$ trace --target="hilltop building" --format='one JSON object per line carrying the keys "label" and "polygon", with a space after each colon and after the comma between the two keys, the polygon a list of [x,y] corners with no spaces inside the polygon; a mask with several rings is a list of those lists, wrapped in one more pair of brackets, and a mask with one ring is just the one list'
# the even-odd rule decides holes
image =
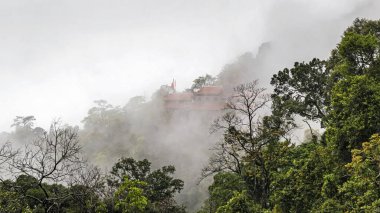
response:
{"label": "hilltop building", "polygon": [[225,95],[224,97],[223,87],[219,86],[205,86],[201,88],[197,91],[189,91],[177,93],[175,89],[175,82],[173,82],[170,89],[167,88],[166,90],[171,92],[164,96],[164,105],[167,110],[175,110],[198,111],[196,110],[205,111],[216,111],[221,110],[225,108],[226,100]]}

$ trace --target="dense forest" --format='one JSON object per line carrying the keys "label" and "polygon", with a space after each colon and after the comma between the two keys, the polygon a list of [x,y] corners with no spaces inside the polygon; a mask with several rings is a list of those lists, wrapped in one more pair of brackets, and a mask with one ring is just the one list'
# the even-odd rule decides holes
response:
{"label": "dense forest", "polygon": [[[167,111],[163,108],[162,91],[158,90],[148,102],[141,96],[133,97],[124,107],[114,106],[102,100],[97,101],[83,120],[83,128],[67,125],[55,119],[48,130],[35,126],[35,116],[17,116],[14,121],[14,132],[2,133],[0,139],[6,142],[0,148],[0,212],[196,212],[200,213],[261,212],[380,212],[380,20],[357,19],[344,32],[340,41],[327,59],[314,58],[307,62],[295,62],[293,67],[283,69],[272,76],[269,89],[263,88],[258,80],[253,80],[251,70],[264,68],[259,59],[269,44],[265,44],[255,58],[249,53],[243,55],[234,63],[226,65],[217,77],[207,75],[196,78],[188,92],[207,85],[221,85],[229,94],[223,112],[199,114],[190,113],[185,115]],[[293,132],[306,125],[306,137],[301,143],[294,141]],[[211,136],[203,137],[211,130]],[[192,154],[186,151],[192,149]]]}

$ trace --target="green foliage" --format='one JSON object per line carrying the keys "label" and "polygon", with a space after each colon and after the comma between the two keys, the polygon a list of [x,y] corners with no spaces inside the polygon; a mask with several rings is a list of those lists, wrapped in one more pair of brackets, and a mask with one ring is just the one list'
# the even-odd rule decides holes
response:
{"label": "green foliage", "polygon": [[289,163],[287,156],[290,155],[293,148],[288,141],[281,142],[279,141],[273,141],[264,147],[261,153],[257,153],[260,157],[255,156],[251,154],[245,157],[245,159],[247,162],[244,167],[243,177],[246,182],[248,187],[247,191],[256,203],[260,204],[264,208],[268,208],[271,206],[270,201],[270,196],[274,193],[275,181],[278,175],[278,171],[282,171],[287,168]]}
{"label": "green foliage", "polygon": [[366,34],[376,34],[378,38],[379,36],[380,38],[380,34],[377,33],[380,32],[380,22],[377,20],[370,20],[362,18],[358,18],[356,19],[355,19],[352,25],[348,27],[346,31],[344,31],[348,33],[351,32],[365,35]]}
{"label": "green foliage", "polygon": [[350,150],[353,149],[360,148],[361,142],[366,140],[380,129],[380,102],[380,85],[378,80],[365,75],[359,75],[345,78],[336,83],[332,91],[332,101],[330,109],[329,121],[330,125],[327,131],[328,140],[335,146],[343,160],[346,162],[350,162]]}
{"label": "green foliage", "polygon": [[13,191],[1,190],[0,193],[0,212],[17,212],[21,210],[22,208],[22,203],[21,203],[17,193]]}
{"label": "green foliage", "polygon": [[374,64],[374,63],[378,58],[379,42],[376,36],[372,34],[366,34],[364,35],[350,32],[346,32],[341,42],[338,46],[338,54],[343,60],[341,63],[339,68],[347,68],[339,70],[342,75],[360,75],[365,74],[367,69]]}
{"label": "green foliage", "polygon": [[333,78],[335,81],[341,77],[343,77],[339,75],[356,75],[369,74],[372,76],[379,76],[378,67],[379,69],[379,62],[378,58],[379,54],[380,25],[380,21],[361,19],[356,19],[352,25],[345,32],[341,42],[338,46],[338,48],[333,50],[329,62],[329,67],[334,69]]}
{"label": "green foliage", "polygon": [[108,211],[107,212],[107,207],[106,203],[102,202],[100,202],[96,205],[95,210],[95,212],[98,213],[107,213]]}
{"label": "green foliage", "polygon": [[248,195],[247,191],[243,191],[241,192],[235,192],[233,197],[225,204],[227,205],[222,206],[217,209],[216,213],[239,213],[264,212],[260,205],[254,203],[250,197]]}
{"label": "green foliage", "polygon": [[328,154],[327,150],[321,145],[310,142],[296,147],[290,151],[288,156],[285,157],[288,161],[279,171],[274,173],[273,184],[274,189],[271,195],[271,202],[279,206],[285,212],[305,212],[313,208],[313,206],[318,204],[322,200],[321,188],[324,182],[323,174],[326,173],[332,169],[334,164],[327,158]]}
{"label": "green foliage", "polygon": [[379,66],[380,61],[379,54],[380,45],[378,36],[380,32],[379,29],[379,22],[375,22],[363,20],[356,20],[353,26],[346,31],[337,49],[333,51],[330,60],[330,65],[333,70],[331,80],[334,83],[330,92],[331,98],[331,103],[328,107],[328,121],[329,125],[327,129],[326,139],[337,151],[343,162],[349,162],[351,159],[350,150],[360,148],[362,142],[367,140],[373,134],[380,130],[380,114],[379,110],[380,105]]}
{"label": "green foliage", "polygon": [[145,159],[141,161],[136,161],[135,159],[131,158],[122,158],[118,160],[112,168],[112,169],[110,173],[114,176],[121,180],[126,176],[133,180],[145,180],[148,175],[150,172],[151,163],[146,159]]}
{"label": "green foliage", "polygon": [[137,180],[131,180],[130,181],[128,177],[125,177],[124,180],[119,187],[115,193],[115,208],[122,211],[123,212],[143,212],[146,207],[148,203],[148,199],[143,195],[143,191],[142,187],[146,186],[148,184],[144,182]]}
{"label": "green foliage", "polygon": [[352,161],[346,165],[350,175],[350,178],[342,186],[339,190],[342,197],[342,202],[347,210],[354,212],[359,212],[363,211],[372,212],[368,210],[376,209],[379,210],[380,188],[380,182],[379,178],[380,170],[380,136],[377,134],[372,136],[369,142],[364,142],[361,149],[356,149],[352,150]]}
{"label": "green foliage", "polygon": [[175,179],[171,176],[174,174],[175,170],[174,166],[165,166],[160,169],[158,169],[149,174],[146,178],[147,183],[149,183],[149,185],[147,189],[147,195],[152,202],[159,202],[172,199],[175,193],[179,193],[182,189],[184,184],[182,180],[178,179]]}
{"label": "green foliage", "polygon": [[157,170],[151,171],[151,163],[147,160],[137,161],[131,158],[122,158],[112,167],[111,174],[112,176],[108,180],[109,185],[119,187],[125,177],[132,181],[141,181],[147,184],[142,185],[143,194],[148,200],[147,211],[152,212],[172,211],[183,212],[185,209],[174,201],[174,195],[182,190],[183,186],[183,181],[172,177],[175,171],[174,166],[165,166]]}
{"label": "green foliage", "polygon": [[221,206],[225,204],[234,196],[236,192],[240,192],[246,189],[247,187],[242,177],[235,173],[229,172],[220,172],[213,177],[214,180],[212,184],[209,188],[209,194],[210,196],[203,207],[202,212],[214,212]]}
{"label": "green foliage", "polygon": [[90,198],[86,200],[78,200],[69,191],[76,187],[74,186],[68,188],[58,184],[50,184],[44,183],[43,186],[49,196],[47,199],[45,193],[38,185],[38,181],[33,177],[25,175],[19,175],[15,181],[7,180],[2,182],[0,193],[0,212],[45,212],[46,210],[44,205],[49,205],[49,211],[56,212],[83,212],[90,211],[94,208],[88,207],[79,208],[81,205],[81,201],[88,202]]}
{"label": "green foliage", "polygon": [[[276,87],[273,96],[273,114],[290,116],[297,114],[308,119],[322,118],[323,125],[327,131],[322,137],[321,144],[316,141],[303,144],[294,148],[290,156],[286,157],[291,163],[277,172],[272,184],[275,188],[271,195],[271,202],[286,212],[369,212],[377,211],[378,199],[377,183],[375,178],[379,173],[372,169],[378,162],[365,163],[361,161],[363,155],[371,155],[357,150],[368,149],[374,154],[368,159],[376,159],[377,154],[373,149],[369,149],[367,144],[362,142],[367,140],[373,134],[380,131],[380,104],[379,51],[380,21],[369,21],[362,19],[357,19],[352,26],[348,28],[328,61],[321,63],[321,67],[313,68],[320,61],[315,59],[308,64],[298,63],[291,69],[285,69],[272,77],[272,84]],[[324,110],[321,118],[318,108]],[[325,140],[328,146],[323,145]]]}
{"label": "green foliage", "polygon": [[295,114],[296,114],[311,120],[321,120],[326,114],[325,109],[328,102],[327,91],[329,74],[329,70],[326,67],[326,62],[318,59],[314,59],[308,63],[302,63],[296,62],[293,68],[290,69],[286,68],[282,71],[280,71],[272,77],[271,84],[275,87],[272,95],[273,105],[273,109],[283,114],[288,118]]}
{"label": "green foliage", "polygon": [[321,213],[319,212],[330,213],[332,212],[337,213],[341,213],[346,212],[344,209],[343,205],[340,204],[339,200],[335,199],[326,199],[319,207],[311,211],[312,212]]}

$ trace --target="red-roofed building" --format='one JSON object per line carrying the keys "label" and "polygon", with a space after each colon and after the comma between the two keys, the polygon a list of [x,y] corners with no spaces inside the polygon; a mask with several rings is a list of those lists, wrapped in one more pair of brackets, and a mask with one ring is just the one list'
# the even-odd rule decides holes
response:
{"label": "red-roofed building", "polygon": [[165,104],[165,108],[169,110],[185,110],[194,111],[198,110],[207,111],[215,111],[222,110],[225,106],[226,100],[223,94],[223,88],[220,86],[205,86],[200,89],[196,92],[191,92],[175,93],[169,94],[164,97]]}

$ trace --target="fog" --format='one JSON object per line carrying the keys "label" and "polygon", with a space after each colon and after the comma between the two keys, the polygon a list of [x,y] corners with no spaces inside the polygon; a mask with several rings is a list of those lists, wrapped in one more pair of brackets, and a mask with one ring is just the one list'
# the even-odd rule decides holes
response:
{"label": "fog", "polygon": [[80,121],[91,105],[93,100],[105,99],[117,105],[122,105],[131,97],[137,95],[150,96],[160,85],[168,83],[175,77],[179,88],[187,88],[194,78],[205,73],[217,74],[225,64],[231,62],[239,55],[247,51],[256,52],[261,43],[267,41],[278,42],[281,46],[277,55],[284,61],[273,63],[272,73],[261,73],[258,77],[268,77],[278,69],[290,64],[295,60],[306,60],[315,56],[326,56],[328,52],[338,41],[343,29],[351,23],[355,17],[376,18],[379,5],[377,1],[362,0],[320,1],[169,1],[96,1],[92,0],[60,1],[22,0],[11,1],[1,0],[0,5],[0,70],[1,74],[0,91],[2,119],[0,123],[1,129],[8,130],[12,119],[17,115],[34,114],[42,125],[47,126],[54,117],[60,117],[67,122],[80,125]]}
{"label": "fog", "polygon": [[[325,59],[339,41],[343,31],[358,17],[380,19],[380,2],[373,0],[303,1],[298,0],[278,1],[229,1],[225,0],[205,1],[152,1],[100,1],[96,0],[56,1],[39,1],[35,0],[15,1],[0,1],[0,82],[1,114],[0,131],[14,131],[10,127],[15,116],[33,115],[37,118],[36,125],[47,128],[52,119],[60,117],[67,124],[80,126],[84,149],[91,161],[108,169],[116,159],[128,155],[139,159],[147,157],[156,167],[173,163],[178,171],[177,176],[185,181],[185,189],[179,199],[192,208],[198,207],[206,196],[207,185],[196,186],[202,167],[207,163],[212,145],[218,140],[218,135],[210,135],[208,129],[212,121],[218,114],[167,114],[159,100],[151,97],[163,84],[170,84],[173,78],[177,80],[177,90],[181,91],[190,87],[194,79],[207,73],[215,76],[226,70],[239,80],[230,84],[258,79],[262,86],[269,87],[270,77],[280,69],[291,66],[295,61],[307,61],[315,57]],[[103,120],[88,112],[94,105],[93,100],[106,100],[114,106],[103,108],[92,108],[97,112],[105,111],[107,116]],[[144,101],[131,108],[127,106],[129,99],[136,96],[146,97]],[[239,56],[251,51],[245,59]],[[28,143],[14,137],[9,137],[22,143]]]}

